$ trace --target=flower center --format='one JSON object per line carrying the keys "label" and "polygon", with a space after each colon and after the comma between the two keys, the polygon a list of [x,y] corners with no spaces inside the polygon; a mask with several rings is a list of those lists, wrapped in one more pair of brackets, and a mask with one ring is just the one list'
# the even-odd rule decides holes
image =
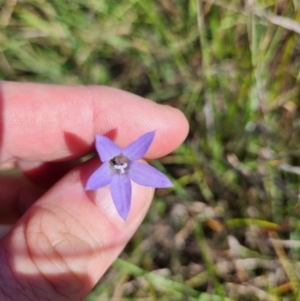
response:
{"label": "flower center", "polygon": [[128,166],[128,159],[122,155],[119,155],[110,160],[110,165],[113,169],[115,171],[118,173],[123,174],[125,173],[125,170]]}

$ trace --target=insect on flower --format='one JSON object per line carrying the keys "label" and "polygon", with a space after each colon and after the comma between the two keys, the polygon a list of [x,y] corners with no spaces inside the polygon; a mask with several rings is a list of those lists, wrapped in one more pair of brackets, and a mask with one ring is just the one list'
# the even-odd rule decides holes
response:
{"label": "insect on flower", "polygon": [[100,135],[96,135],[96,148],[99,156],[103,164],[91,175],[86,184],[86,190],[95,190],[110,184],[110,189],[113,201],[118,212],[122,219],[126,221],[131,205],[131,193],[132,195],[131,181],[143,186],[161,188],[172,187],[173,185],[169,179],[162,173],[153,167],[144,163],[136,162],[144,156],[149,148],[155,136],[155,131],[151,131],[143,135],[123,149],[120,148],[112,141],[108,137]]}

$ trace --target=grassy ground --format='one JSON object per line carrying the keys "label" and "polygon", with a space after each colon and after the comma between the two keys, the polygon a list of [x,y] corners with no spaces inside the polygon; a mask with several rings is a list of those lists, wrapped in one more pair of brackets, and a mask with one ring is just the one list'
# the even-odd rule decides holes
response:
{"label": "grassy ground", "polygon": [[153,164],[167,172],[174,181],[176,188],[170,193],[159,191],[146,219],[123,253],[85,301],[114,300],[254,300],[300,300],[300,224],[299,220],[300,130],[300,68],[300,1],[278,0],[206,0],[169,0],[153,1],[131,0],[126,1],[72,0],[0,0],[0,78],[9,80],[83,84],[105,84],[121,88],[152,99],[157,102],[170,104],[182,110],[189,119],[191,129],[188,139],[175,153]]}

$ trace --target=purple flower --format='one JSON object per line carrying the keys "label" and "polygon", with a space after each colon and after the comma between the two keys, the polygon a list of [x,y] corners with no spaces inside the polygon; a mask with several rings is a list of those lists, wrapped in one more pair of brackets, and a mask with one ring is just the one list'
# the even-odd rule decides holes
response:
{"label": "purple flower", "polygon": [[140,185],[158,188],[172,187],[173,186],[170,180],[162,173],[153,167],[143,163],[135,162],[143,157],[146,153],[154,139],[155,131],[152,131],[145,134],[123,149],[120,149],[115,143],[105,136],[100,135],[96,135],[96,148],[101,160],[103,163],[89,178],[86,185],[86,190],[95,190],[100,188],[109,184],[111,185],[111,193],[113,201],[118,212],[121,217],[126,220],[130,209],[131,201],[131,180]]}

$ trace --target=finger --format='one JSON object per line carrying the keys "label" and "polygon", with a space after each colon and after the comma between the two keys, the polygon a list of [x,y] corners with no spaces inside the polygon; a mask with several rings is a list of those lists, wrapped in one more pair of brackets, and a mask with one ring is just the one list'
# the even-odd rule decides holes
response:
{"label": "finger", "polygon": [[16,164],[9,169],[5,169],[0,170],[0,224],[12,224],[18,220],[24,213],[45,191],[51,187],[70,170],[81,163],[80,160],[71,160],[73,161],[57,162],[39,162],[17,161]]}
{"label": "finger", "polygon": [[43,191],[39,188],[28,181],[24,176],[24,175],[16,170],[10,170],[6,171],[1,171],[0,176],[0,224],[11,224],[15,223],[26,210],[42,195]]}
{"label": "finger", "polygon": [[0,245],[0,287],[5,287],[6,298],[13,300],[21,300],[26,295],[27,300],[82,300],[122,250],[139,225],[147,212],[153,195],[154,189],[133,184],[132,204],[128,219],[124,222],[115,210],[108,186],[88,194],[84,189],[87,179],[95,169],[95,161],[99,165],[99,159],[93,159],[69,173],[60,181],[45,195],[32,206],[3,240]]}
{"label": "finger", "polygon": [[0,131],[1,148],[0,157],[1,162],[18,159],[28,161],[43,161],[64,160],[70,158],[77,158],[92,149],[95,133],[104,134],[115,140],[120,147],[125,146],[146,132],[156,130],[156,135],[154,141],[149,150],[146,157],[153,158],[167,154],[183,141],[187,135],[188,125],[186,119],[181,112],[168,106],[163,106],[127,92],[108,87],[94,86],[66,86],[24,83],[2,82],[0,87],[1,91],[2,124]]}
{"label": "finger", "polygon": [[24,175],[36,185],[44,189],[48,189],[51,187],[68,172],[81,163],[83,163],[79,159],[75,160],[71,160],[62,162],[37,162],[21,161],[17,161],[18,168],[22,171]]}

